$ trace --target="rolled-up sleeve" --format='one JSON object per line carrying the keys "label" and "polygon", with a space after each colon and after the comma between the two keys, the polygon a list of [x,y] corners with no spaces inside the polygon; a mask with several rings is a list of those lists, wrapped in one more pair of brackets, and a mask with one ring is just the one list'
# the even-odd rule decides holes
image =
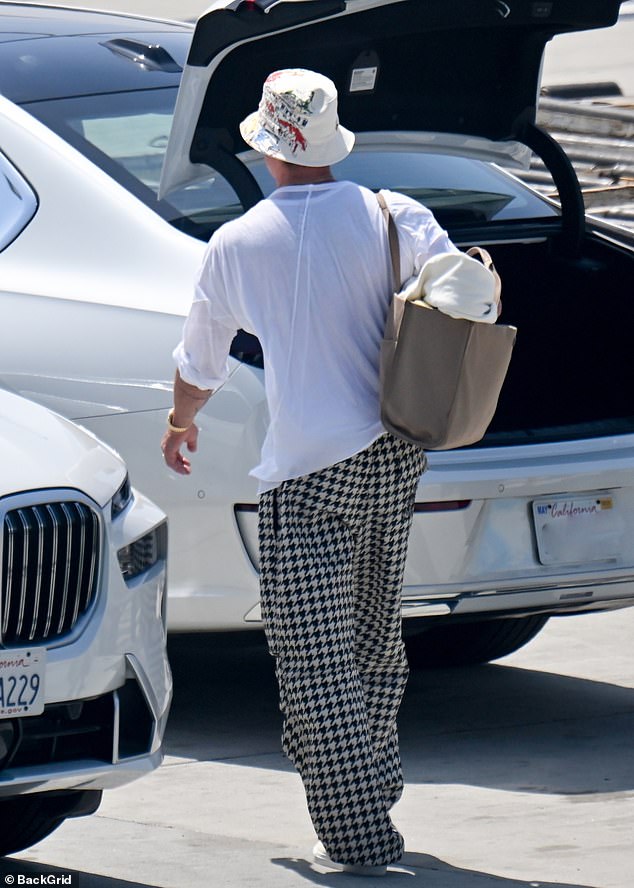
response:
{"label": "rolled-up sleeve", "polygon": [[225,300],[223,283],[218,274],[217,262],[211,243],[196,283],[194,299],[184,326],[182,339],[174,350],[173,356],[181,378],[186,382],[203,390],[216,390],[224,384],[230,373],[228,358],[231,345],[239,326],[227,309]]}
{"label": "rolled-up sleeve", "polygon": [[228,355],[232,341],[238,329],[229,327],[210,316],[209,302],[194,301],[184,327],[182,340],[172,353],[180,375],[183,380],[203,390],[216,390],[221,387],[229,376]]}

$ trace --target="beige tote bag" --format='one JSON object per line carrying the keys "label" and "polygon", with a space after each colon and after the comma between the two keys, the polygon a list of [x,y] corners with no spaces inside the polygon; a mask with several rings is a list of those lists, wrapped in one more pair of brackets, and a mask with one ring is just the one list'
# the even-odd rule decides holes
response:
{"label": "beige tote bag", "polygon": [[[421,298],[408,298],[406,293],[395,293],[390,306],[381,352],[381,419],[388,431],[425,449],[440,450],[462,447],[479,441],[484,435],[493,417],[508,368],[517,331],[513,326],[471,320],[450,315],[431,306]],[[400,262],[397,230],[383,196],[379,193],[377,197],[388,226],[391,260],[395,286],[400,288]],[[487,251],[474,247],[468,254],[477,255],[493,274],[497,300],[499,300],[500,281]]]}

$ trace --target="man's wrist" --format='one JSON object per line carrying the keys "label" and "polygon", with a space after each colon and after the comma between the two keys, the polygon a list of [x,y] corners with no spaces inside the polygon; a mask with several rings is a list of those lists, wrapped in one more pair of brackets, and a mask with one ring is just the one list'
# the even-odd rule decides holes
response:
{"label": "man's wrist", "polygon": [[174,382],[174,390],[178,392],[179,399],[184,397],[199,406],[206,403],[212,393],[209,389],[201,389],[183,380],[177,371]]}

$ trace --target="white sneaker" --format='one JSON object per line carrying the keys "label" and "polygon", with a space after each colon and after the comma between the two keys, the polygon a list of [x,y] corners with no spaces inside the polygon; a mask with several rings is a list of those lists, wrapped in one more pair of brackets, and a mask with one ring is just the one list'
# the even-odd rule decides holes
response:
{"label": "white sneaker", "polygon": [[324,867],[340,872],[366,876],[382,876],[386,874],[387,870],[387,865],[342,864],[331,859],[328,855],[322,842],[318,840],[313,849],[313,856],[316,863]]}

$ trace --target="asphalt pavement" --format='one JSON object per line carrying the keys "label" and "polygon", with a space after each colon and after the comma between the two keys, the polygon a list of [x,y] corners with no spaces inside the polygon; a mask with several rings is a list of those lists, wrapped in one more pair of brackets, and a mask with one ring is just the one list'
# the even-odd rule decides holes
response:
{"label": "asphalt pavement", "polygon": [[[494,665],[465,669],[418,672],[411,676],[399,721],[407,790],[394,811],[394,820],[406,837],[407,856],[380,883],[390,888],[633,888],[634,756],[634,661],[632,655],[634,609],[611,613],[554,619],[529,646]],[[79,888],[304,888],[309,884],[331,888],[367,884],[367,879],[324,872],[309,861],[315,839],[298,777],[280,752],[280,721],[272,662],[258,635],[173,637],[169,648],[175,676],[175,700],[168,727],[165,764],[151,776],[106,794],[97,815],[64,823],[57,832],[30,850],[0,862],[0,873],[25,878],[73,875]]]}

